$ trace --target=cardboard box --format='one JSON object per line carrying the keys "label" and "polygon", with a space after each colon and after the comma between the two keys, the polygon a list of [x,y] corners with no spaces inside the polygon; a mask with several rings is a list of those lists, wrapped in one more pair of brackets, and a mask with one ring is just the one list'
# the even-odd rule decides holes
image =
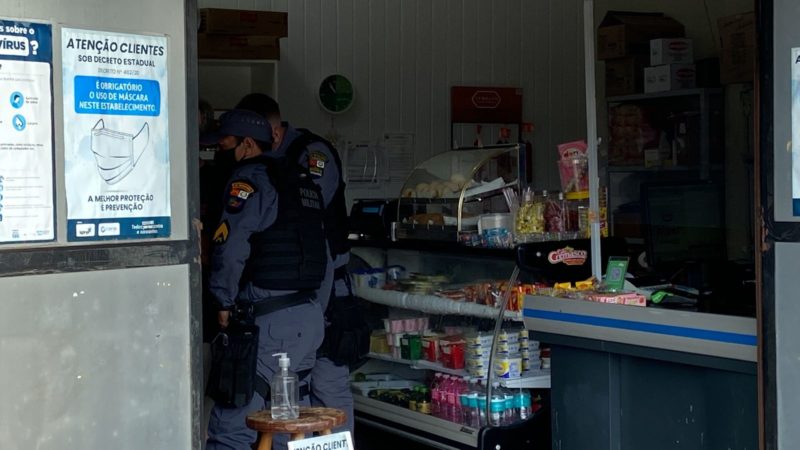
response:
{"label": "cardboard box", "polygon": [[694,60],[692,40],[684,38],[663,38],[650,40],[650,66],[654,66],[677,63],[692,63]]}
{"label": "cardboard box", "polygon": [[643,92],[644,81],[643,72],[644,68],[647,64],[647,57],[643,56],[635,56],[626,58],[607,60],[605,62],[605,93],[606,97],[634,94]]}
{"label": "cardboard box", "polygon": [[649,40],[659,38],[680,38],[685,36],[684,26],[675,20],[660,13],[643,13],[616,11],[609,11],[599,26],[597,37],[597,58],[601,60],[627,57],[633,55],[649,55]]}
{"label": "cardboard box", "polygon": [[722,45],[720,59],[720,80],[722,84],[752,82],[754,77],[756,56],[756,33],[755,16],[753,12],[749,13],[725,17],[718,19],[720,38]]}
{"label": "cardboard box", "polygon": [[212,8],[200,9],[200,33],[236,35],[255,35],[281,37],[288,37],[288,14],[283,12],[261,11]]}
{"label": "cardboard box", "polygon": [[198,33],[198,58],[223,59],[267,59],[276,60],[280,59],[280,53],[279,38],[272,36],[236,35],[222,35]]}
{"label": "cardboard box", "polygon": [[649,67],[644,69],[644,89],[645,93],[649,93],[676,90],[696,88],[696,69],[694,64],[668,64],[654,67]]}

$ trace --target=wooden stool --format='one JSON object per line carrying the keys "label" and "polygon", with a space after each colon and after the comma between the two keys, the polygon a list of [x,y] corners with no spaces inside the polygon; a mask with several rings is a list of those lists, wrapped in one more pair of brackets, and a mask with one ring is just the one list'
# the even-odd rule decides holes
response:
{"label": "wooden stool", "polygon": [[345,423],[347,415],[341,410],[333,408],[315,407],[299,407],[299,418],[286,420],[272,419],[270,410],[262,410],[248,416],[246,420],[247,426],[259,433],[257,450],[271,450],[273,433],[286,433],[291,434],[290,441],[304,439],[306,434],[317,432],[321,435],[331,434],[331,430]]}

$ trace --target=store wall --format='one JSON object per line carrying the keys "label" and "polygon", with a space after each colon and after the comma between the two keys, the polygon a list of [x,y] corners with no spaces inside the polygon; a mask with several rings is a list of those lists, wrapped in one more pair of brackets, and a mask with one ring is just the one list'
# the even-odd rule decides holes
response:
{"label": "store wall", "polygon": [[[726,205],[726,219],[728,226],[728,254],[731,259],[752,258],[752,240],[751,215],[752,193],[750,188],[753,184],[752,148],[752,107],[753,95],[752,84],[725,85],[725,121],[726,127],[725,146],[726,195],[730,200]],[[754,0],[678,0],[666,2],[658,0],[595,0],[595,30],[609,10],[648,12],[661,12],[675,19],[684,25],[687,37],[693,40],[695,59],[718,57],[720,52],[720,44],[717,18],[754,11]],[[607,136],[604,83],[604,63],[598,60],[596,74],[598,98],[598,128],[600,136]],[[600,152],[604,155],[608,148],[601,145]]]}
{"label": "store wall", "polygon": [[[582,21],[582,1],[467,0],[199,0],[199,6],[284,11],[289,13],[289,37],[282,40],[279,79],[280,99],[286,118],[324,134],[333,126],[349,140],[376,142],[386,132],[413,132],[416,162],[450,148],[449,89],[451,85],[480,85],[521,86],[524,91],[524,120],[534,122],[536,130],[532,137],[535,150],[535,186],[554,189],[559,185],[555,168],[556,144],[585,136]],[[345,73],[355,83],[356,99],[354,108],[332,121],[319,107],[314,94],[322,77],[335,72]],[[401,186],[393,184],[358,190],[352,195],[397,196]],[[470,129],[456,137],[460,145],[472,144],[474,132]],[[483,133],[484,143],[496,142],[496,134]]]}

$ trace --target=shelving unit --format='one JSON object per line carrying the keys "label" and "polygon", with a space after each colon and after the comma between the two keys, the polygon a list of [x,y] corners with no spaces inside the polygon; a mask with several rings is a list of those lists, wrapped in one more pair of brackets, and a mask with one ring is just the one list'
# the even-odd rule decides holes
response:
{"label": "shelving unit", "polygon": [[[419,413],[408,409],[358,395],[354,395],[354,405],[356,410],[362,414],[356,417],[357,422],[364,422],[370,425],[385,429],[389,432],[402,435],[414,440],[441,448],[477,447],[479,430],[459,424],[428,415]],[[391,425],[382,424],[362,415],[364,414],[388,421]],[[420,431],[429,435],[436,436],[436,441],[418,436]],[[444,446],[440,439],[461,445]],[[414,431],[414,433],[401,430],[398,424]]]}
{"label": "shelving unit", "polygon": [[[514,379],[497,379],[503,387],[512,388],[535,389],[550,389],[550,370],[536,370],[523,373],[522,377]],[[461,376],[468,376],[467,371],[460,369],[452,369],[445,367],[441,364],[425,360],[408,360],[399,358],[395,358],[387,354],[369,352],[368,357],[385,361],[408,365],[411,369],[428,370],[432,370],[450,375]]]}
{"label": "shelving unit", "polygon": [[[608,212],[612,231],[619,218],[615,214],[620,205],[638,201],[638,190],[633,187],[652,181],[677,182],[697,180],[717,180],[723,171],[724,149],[724,126],[723,91],[719,88],[698,88],[691,89],[610,97],[606,99],[609,113],[609,157],[604,166],[606,185],[608,189]],[[679,165],[661,165],[653,167],[645,167],[643,153],[639,164],[621,164],[618,158],[614,157],[615,136],[612,109],[624,105],[636,106],[643,117],[640,123],[626,123],[622,128],[638,129],[640,134],[636,139],[647,140],[646,134],[640,126],[650,127],[651,138],[659,142],[667,142],[671,148],[673,141],[682,143],[685,155]],[[659,147],[651,141],[649,146],[639,150]],[[681,129],[685,133],[679,138],[675,138]],[[624,139],[632,139],[626,133]]]}
{"label": "shelving unit", "polygon": [[[417,295],[404,292],[362,287],[354,287],[354,295],[374,303],[382,304],[388,306],[418,311],[431,314],[447,314],[496,319],[498,312],[496,307],[465,302],[460,302],[432,295]],[[522,321],[522,312],[506,311],[505,318],[511,320]]]}

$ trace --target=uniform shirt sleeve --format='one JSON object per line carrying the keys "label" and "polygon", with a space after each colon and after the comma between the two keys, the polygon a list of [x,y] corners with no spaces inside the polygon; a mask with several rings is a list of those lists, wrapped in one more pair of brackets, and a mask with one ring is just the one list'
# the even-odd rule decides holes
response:
{"label": "uniform shirt sleeve", "polygon": [[[267,176],[264,166],[257,164],[249,164],[236,171],[226,186],[225,203],[220,222],[214,235],[214,250],[212,256],[212,270],[209,280],[209,289],[216,299],[221,309],[231,309],[234,305],[239,291],[240,281],[246,261],[250,253],[250,236],[271,226],[277,218],[277,195]],[[245,194],[249,189],[254,191]]]}
{"label": "uniform shirt sleeve", "polygon": [[313,142],[301,153],[299,163],[309,169],[313,180],[320,188],[322,192],[325,207],[329,206],[339,185],[339,181],[341,170],[337,165],[331,149],[322,142]]}

